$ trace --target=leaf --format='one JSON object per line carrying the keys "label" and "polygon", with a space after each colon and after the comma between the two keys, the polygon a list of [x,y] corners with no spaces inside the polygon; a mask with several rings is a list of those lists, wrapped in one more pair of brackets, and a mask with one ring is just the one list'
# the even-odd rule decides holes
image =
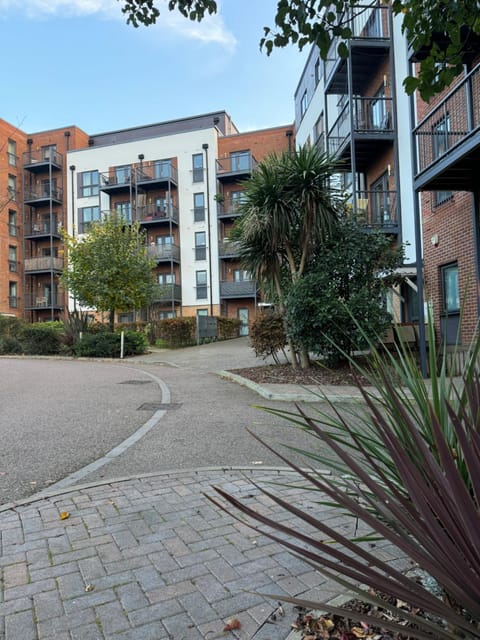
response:
{"label": "leaf", "polygon": [[90,583],[85,585],[84,591],[88,593],[88,592],[92,592],[95,588],[96,587],[92,584]]}
{"label": "leaf", "polygon": [[223,630],[224,632],[226,631],[230,631],[241,628],[241,624],[239,620],[236,618],[230,618],[232,619],[228,619]]}

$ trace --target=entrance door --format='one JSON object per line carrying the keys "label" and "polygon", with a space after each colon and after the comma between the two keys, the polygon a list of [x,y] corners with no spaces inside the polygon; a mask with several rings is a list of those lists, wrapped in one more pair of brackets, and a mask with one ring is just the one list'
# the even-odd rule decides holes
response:
{"label": "entrance door", "polygon": [[238,319],[242,322],[239,329],[239,336],[249,336],[249,308],[239,308],[237,312]]}

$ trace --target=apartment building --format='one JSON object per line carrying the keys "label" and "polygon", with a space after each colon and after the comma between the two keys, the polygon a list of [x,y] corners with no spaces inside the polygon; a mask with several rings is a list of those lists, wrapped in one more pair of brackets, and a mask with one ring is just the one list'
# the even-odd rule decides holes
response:
{"label": "apartment building", "polygon": [[[113,212],[130,221],[138,221],[146,233],[147,252],[155,261],[156,296],[150,314],[159,319],[177,316],[220,315],[239,318],[242,322],[242,333],[248,333],[248,327],[256,312],[258,293],[256,284],[240,266],[237,246],[228,240],[242,197],[243,181],[250,176],[256,165],[267,153],[288,149],[292,126],[287,126],[241,134],[227,113],[221,111],[193,117],[90,136],[86,148],[72,149],[67,153],[68,172],[67,193],[73,216],[67,220],[69,233],[86,234],[90,224]],[[119,314],[119,321],[133,321],[135,313]]]}
{"label": "apartment building", "polygon": [[[437,334],[451,344],[468,345],[477,328],[480,311],[479,293],[480,163],[480,59],[478,40],[475,48],[465,52],[463,75],[457,77],[451,87],[435,97],[427,104],[417,99],[415,105],[417,121],[413,131],[416,147],[416,161],[414,187],[420,195],[420,213],[423,227],[424,297],[433,312]],[[410,56],[413,63],[420,61],[422,51]]]}

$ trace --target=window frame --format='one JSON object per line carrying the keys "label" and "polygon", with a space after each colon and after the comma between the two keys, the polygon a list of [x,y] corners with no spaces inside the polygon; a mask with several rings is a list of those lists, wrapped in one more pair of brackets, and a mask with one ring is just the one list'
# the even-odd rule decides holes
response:
{"label": "window frame", "polygon": [[[204,182],[205,165],[204,160],[204,152],[200,153],[192,154],[192,182],[197,183]],[[197,159],[201,161],[200,166],[197,166],[196,163]]]}
{"label": "window frame", "polygon": [[207,256],[206,254],[207,244],[206,231],[199,231],[195,233],[195,261],[202,261],[206,260]]}
{"label": "window frame", "polygon": [[196,300],[203,300],[208,299],[208,285],[207,270],[198,270],[195,272],[195,276]]}
{"label": "window frame", "polygon": [[[98,170],[91,170],[78,173],[77,180],[77,197],[81,198],[86,197],[93,197],[99,195],[100,175]],[[90,182],[86,183],[85,180],[86,176],[90,176]],[[92,181],[92,179],[96,174],[96,182]]]}
{"label": "window frame", "polygon": [[[205,192],[194,192],[193,195],[193,201],[194,209],[193,207],[194,217],[194,222],[205,222],[205,211],[206,207],[205,198]],[[197,203],[197,196],[201,196],[202,204],[200,207]]]}
{"label": "window frame", "polygon": [[[101,221],[101,213],[99,205],[90,205],[92,206],[82,207],[78,209],[78,233],[83,234],[88,233],[88,229],[93,223]],[[85,221],[85,212],[89,210],[93,212],[96,208],[97,217],[92,213],[91,219]]]}
{"label": "window frame", "polygon": [[[444,315],[460,314],[460,300],[459,277],[458,262],[452,262],[441,266],[440,265],[442,304],[442,311]],[[453,295],[449,290],[452,284],[448,278],[448,273],[455,273],[456,276],[454,284]],[[454,305],[452,306],[449,300],[454,300]]]}

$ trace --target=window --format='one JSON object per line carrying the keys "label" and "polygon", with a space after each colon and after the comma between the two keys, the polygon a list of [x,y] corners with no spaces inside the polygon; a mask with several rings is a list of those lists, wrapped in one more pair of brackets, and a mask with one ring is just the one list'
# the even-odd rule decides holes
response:
{"label": "window", "polygon": [[176,316],[176,312],[174,311],[160,311],[156,313],[159,320],[161,320],[175,318]]}
{"label": "window", "polygon": [[122,217],[126,221],[131,222],[132,217],[131,214],[131,205],[130,201],[119,202],[115,203],[115,212],[118,217]]}
{"label": "window", "polygon": [[230,194],[232,206],[232,209],[235,210],[244,202],[245,202],[245,195],[244,191],[239,190],[237,191],[231,191]]}
{"label": "window", "polygon": [[195,260],[206,260],[206,232],[202,231],[203,232],[195,232]]}
{"label": "window", "polygon": [[99,191],[99,172],[96,170],[92,171],[83,172],[78,174],[78,197],[87,197],[94,196],[98,195]]}
{"label": "window", "polygon": [[449,114],[447,114],[433,126],[432,135],[432,146],[433,158],[434,160],[445,154],[449,146],[450,120]]}
{"label": "window", "polygon": [[196,315],[198,316],[196,317],[207,317],[208,315],[208,309],[197,309]]}
{"label": "window", "polygon": [[236,151],[230,153],[231,171],[249,171],[251,167],[251,163],[250,160],[251,156],[249,151]]}
{"label": "window", "polygon": [[16,202],[17,198],[17,189],[16,176],[10,175],[8,177],[8,193],[10,201]]}
{"label": "window", "polygon": [[203,182],[204,178],[204,153],[198,154],[192,154],[193,176],[193,182]]}
{"label": "window", "polygon": [[443,300],[443,309],[445,313],[455,313],[459,312],[460,308],[459,283],[458,278],[458,263],[452,263],[441,267],[442,290]]}
{"label": "window", "polygon": [[324,113],[322,112],[316,122],[315,125],[314,135],[315,139],[315,143],[321,152],[325,151],[325,145],[324,122]]}
{"label": "window", "polygon": [[251,279],[250,273],[246,270],[240,269],[234,269],[233,272],[233,278],[234,282],[237,282],[250,281]]}
{"label": "window", "polygon": [[441,205],[446,202],[451,200],[453,197],[453,192],[449,191],[434,191],[433,194],[433,199],[432,197],[434,207],[440,206]]}
{"label": "window", "polygon": [[171,285],[175,284],[175,273],[163,273],[157,275],[157,280],[158,284],[163,285]]}
{"label": "window", "polygon": [[386,104],[384,87],[382,85],[375,95],[374,99],[372,100],[370,109],[371,127],[376,130],[388,128],[389,120]]}
{"label": "window", "polygon": [[129,323],[134,322],[134,313],[132,312],[124,312],[118,314],[118,322],[121,323]]}
{"label": "window", "polygon": [[203,192],[199,193],[193,193],[194,205],[194,222],[200,222],[205,221],[205,197]]}
{"label": "window", "polygon": [[99,206],[93,206],[91,207],[84,207],[79,209],[79,218],[78,222],[79,228],[79,234],[87,233],[89,228],[93,222],[100,221],[101,218]]}
{"label": "window", "polygon": [[166,160],[156,160],[154,163],[154,177],[158,179],[159,178],[167,178],[171,177],[172,173],[172,164],[170,159]]}
{"label": "window", "polygon": [[390,193],[388,189],[388,175],[386,172],[372,184],[371,187],[372,222],[373,224],[382,226],[391,223]]}
{"label": "window", "polygon": [[173,236],[169,235],[165,235],[163,236],[157,236],[156,238],[156,242],[157,246],[160,246],[173,245],[173,240],[174,240]]}
{"label": "window", "polygon": [[201,271],[196,271],[196,299],[207,299],[207,273],[206,269]]}
{"label": "window", "polygon": [[8,148],[7,152],[8,160],[8,164],[15,167],[17,164],[17,156],[16,154],[17,150],[16,146],[16,142],[12,140],[8,140]]}
{"label": "window", "polygon": [[17,272],[17,250],[16,246],[9,246],[9,259],[8,257],[9,263],[9,271],[12,272]]}
{"label": "window", "polygon": [[300,103],[300,111],[301,117],[303,117],[307,109],[308,104],[307,103],[307,91],[305,90],[302,96]]}
{"label": "window", "polygon": [[130,181],[130,165],[125,165],[123,166],[118,166],[114,168],[115,184],[128,184]]}
{"label": "window", "polygon": [[9,304],[10,308],[17,308],[18,304],[17,289],[17,283],[15,282],[9,282]]}
{"label": "window", "polygon": [[17,212],[12,210],[11,209],[8,213],[8,219],[9,235],[13,237],[17,237]]}
{"label": "window", "polygon": [[57,150],[56,144],[50,144],[52,145],[48,145],[42,146],[41,150],[42,154],[42,159],[45,160],[50,160],[54,161],[56,156],[56,148]]}
{"label": "window", "polygon": [[52,197],[53,198],[58,198],[57,182],[57,178],[52,178],[52,180],[46,179],[41,179],[41,196],[48,198]]}

